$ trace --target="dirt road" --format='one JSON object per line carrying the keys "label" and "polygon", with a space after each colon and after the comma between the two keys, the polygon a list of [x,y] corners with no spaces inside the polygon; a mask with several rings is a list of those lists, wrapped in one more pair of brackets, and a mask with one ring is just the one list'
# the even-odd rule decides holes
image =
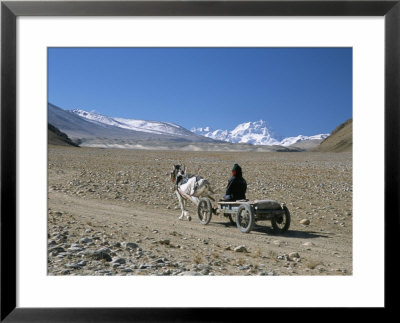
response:
{"label": "dirt road", "polygon": [[[352,275],[352,154],[306,153],[245,153],[199,152],[193,153],[114,150],[49,146],[48,252],[48,274],[53,275]],[[270,198],[286,203],[291,213],[292,221],[289,231],[281,235],[274,233],[269,221],[259,222],[249,234],[242,233],[223,216],[214,216],[208,225],[199,224],[194,206],[188,207],[192,217],[192,222],[177,220],[180,214],[168,175],[175,162],[184,162],[192,171],[201,168],[202,175],[210,180],[218,194],[222,194],[234,161],[244,165],[244,176],[249,183],[248,198]],[[306,226],[299,222],[307,218],[311,223]]]}

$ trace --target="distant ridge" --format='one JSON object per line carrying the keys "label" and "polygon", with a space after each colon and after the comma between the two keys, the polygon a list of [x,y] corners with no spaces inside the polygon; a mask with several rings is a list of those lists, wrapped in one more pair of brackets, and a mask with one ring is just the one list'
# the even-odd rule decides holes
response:
{"label": "distant ridge", "polygon": [[319,146],[315,149],[316,151],[329,152],[347,152],[352,151],[352,118],[341,124],[332,131],[331,135],[321,142]]}
{"label": "distant ridge", "polygon": [[79,147],[79,145],[74,142],[64,133],[54,126],[52,124],[48,123],[48,144],[55,145],[70,146]]}
{"label": "distant ridge", "polygon": [[[151,145],[157,143],[178,143],[183,142],[187,143],[198,142],[216,143],[213,139],[197,135],[183,128],[173,124],[160,122],[149,122],[126,119],[120,119],[118,120],[97,114],[88,112],[81,110],[64,110],[50,103],[48,105],[48,122],[55,126],[61,131],[67,134],[70,139],[75,141],[80,140],[81,146],[99,146],[106,147],[110,144],[123,146],[141,144]],[[141,128],[137,126],[138,123],[145,126]]]}

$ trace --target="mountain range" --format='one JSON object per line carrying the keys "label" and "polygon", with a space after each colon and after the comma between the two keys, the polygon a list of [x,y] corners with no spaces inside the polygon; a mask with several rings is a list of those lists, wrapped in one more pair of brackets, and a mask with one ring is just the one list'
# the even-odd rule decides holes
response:
{"label": "mountain range", "polygon": [[79,110],[65,110],[49,103],[48,106],[48,123],[54,126],[63,132],[67,134],[70,139],[82,146],[109,147],[118,147],[123,148],[142,143],[149,145],[162,142],[180,142],[185,143],[196,142],[207,143],[215,140],[195,134],[184,128],[170,123],[153,121],[136,120],[107,117],[96,113]]}
{"label": "mountain range", "polygon": [[65,110],[60,108],[53,104],[48,103],[48,122],[65,134],[74,142],[82,146],[120,148],[163,149],[212,150],[242,150],[275,151],[296,151],[307,150],[315,147],[329,135],[321,134],[313,136],[302,136],[283,138],[276,136],[264,120],[239,124],[232,130],[214,130],[209,127],[201,128],[194,128],[190,131],[179,125],[167,122],[131,119],[107,116],[94,112],[89,112],[81,109]]}
{"label": "mountain range", "polygon": [[317,144],[329,136],[329,134],[320,134],[312,136],[306,136],[300,135],[293,137],[282,138],[273,134],[272,130],[264,120],[259,120],[261,121],[241,123],[232,130],[223,130],[219,129],[215,130],[209,127],[199,128],[192,128],[191,131],[195,133],[209,138],[234,143],[247,143],[255,145],[276,145],[288,147],[301,142],[311,141]]}

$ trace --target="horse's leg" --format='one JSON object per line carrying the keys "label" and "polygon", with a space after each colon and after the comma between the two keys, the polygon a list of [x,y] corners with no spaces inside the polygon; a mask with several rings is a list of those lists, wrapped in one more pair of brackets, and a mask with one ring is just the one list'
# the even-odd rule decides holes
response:
{"label": "horse's leg", "polygon": [[[191,221],[191,215],[190,217],[189,212],[184,209],[183,213],[183,216],[189,221]],[[184,208],[186,207],[187,200],[186,199],[182,199],[183,201]]]}
{"label": "horse's leg", "polygon": [[182,212],[181,211],[181,216],[179,218],[180,220],[184,220],[183,219],[185,215],[185,211],[186,212],[184,208],[183,200],[181,196],[178,191],[175,191],[176,194],[178,198],[179,204],[180,207]]}
{"label": "horse's leg", "polygon": [[[185,218],[190,221],[191,221],[191,218],[188,211],[185,210],[185,208],[184,203],[186,202],[179,193],[180,192],[177,192],[180,198],[181,203],[182,202],[181,206],[182,210],[182,214],[180,218],[178,219],[182,219]],[[190,179],[189,182],[186,183],[180,186],[180,190],[182,190],[186,195],[188,190],[188,185],[190,185]]]}

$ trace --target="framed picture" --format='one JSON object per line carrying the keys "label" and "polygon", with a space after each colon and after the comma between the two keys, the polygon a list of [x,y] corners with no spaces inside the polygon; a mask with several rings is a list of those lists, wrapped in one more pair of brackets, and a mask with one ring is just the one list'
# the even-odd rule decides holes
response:
{"label": "framed picture", "polygon": [[[399,23],[400,5],[398,1],[143,1],[43,2],[3,1],[1,8],[2,35],[1,130],[2,145],[1,250],[1,319],[7,322],[27,320],[58,321],[155,321],[192,320],[233,317],[236,308],[303,307],[389,307],[387,254],[393,246],[389,242],[398,221],[399,110]],[[271,230],[257,227],[258,242],[279,246],[289,242],[291,254],[252,250],[251,256],[278,261],[282,270],[265,270],[258,260],[249,264],[240,256],[234,264],[220,265],[224,254],[246,244],[246,234],[255,227],[247,223],[241,226],[241,216],[231,219],[238,245],[217,246],[224,251],[209,253],[209,263],[215,263],[216,276],[209,277],[210,268],[202,266],[201,256],[193,255],[183,272],[167,259],[158,257],[157,249],[170,248],[169,255],[179,252],[179,225],[190,240],[191,224],[179,222],[168,227],[167,236],[160,237],[160,228],[153,228],[144,218],[140,224],[148,235],[135,231],[135,238],[127,234],[115,242],[106,231],[139,225],[122,218],[106,224],[107,230],[91,223],[88,215],[83,226],[76,225],[77,200],[57,199],[60,193],[94,199],[105,208],[104,217],[116,214],[119,203],[142,203],[141,195],[126,197],[124,189],[134,187],[135,179],[129,176],[129,169],[116,172],[106,165],[99,172],[110,172],[114,182],[104,182],[104,187],[93,186],[93,174],[85,179],[86,168],[74,154],[53,158],[62,150],[47,148],[48,122],[59,122],[67,112],[50,103],[56,96],[53,89],[64,85],[53,81],[53,75],[73,70],[78,71],[73,81],[84,90],[89,78],[82,83],[78,80],[85,66],[59,57],[86,56],[86,64],[110,50],[113,63],[118,56],[119,69],[139,74],[139,67],[131,71],[123,64],[127,50],[147,66],[141,78],[159,73],[154,66],[163,56],[171,55],[176,73],[188,54],[214,59],[217,54],[221,59],[214,70],[227,62],[251,61],[273,49],[272,60],[285,55],[291,58],[302,55],[322,59],[312,51],[334,51],[333,56],[343,55],[343,61],[331,61],[331,70],[346,69],[353,90],[347,98],[354,121],[354,153],[336,163],[337,171],[349,180],[340,188],[348,193],[335,194],[336,204],[346,204],[345,214],[325,212],[326,204],[304,210],[292,201],[302,196],[286,196],[282,187],[276,189],[276,196],[290,201],[287,208],[317,222],[329,214],[331,227],[340,227],[333,239],[327,227],[296,230],[309,225],[296,215],[291,222],[296,221],[289,239],[276,237]],[[331,258],[342,258],[340,269],[334,260],[322,266],[313,262],[311,238],[322,237],[333,244],[340,237],[350,243],[339,252],[328,248],[319,250]],[[77,253],[86,252],[88,243],[97,248],[91,256],[92,274],[73,275],[88,264],[74,261]],[[144,185],[153,187],[155,195],[161,189],[156,176],[167,176],[158,154],[145,157],[163,168]],[[125,266],[125,256],[140,259],[143,253],[153,262],[157,278],[147,274],[153,265]],[[74,110],[79,119],[111,117],[105,113]],[[120,169],[128,161],[146,155],[140,148],[136,154],[119,156]],[[182,215],[180,210],[174,210],[177,200],[160,204],[169,215]],[[289,146],[284,143],[289,138],[280,138],[274,145],[288,151],[302,150],[305,146]],[[212,244],[205,233],[193,243],[194,250]],[[107,163],[107,150],[97,149],[92,162]],[[185,156],[199,147],[173,146],[177,156]],[[75,174],[67,184],[55,181],[66,170]],[[134,129],[131,119],[115,118],[110,121]],[[116,144],[136,149],[143,144],[127,140]],[[199,230],[207,232],[209,219],[200,216]],[[217,270],[217,266],[235,270],[230,278]],[[184,271],[195,274],[206,273],[207,277],[179,277]],[[94,147],[100,143],[95,139],[87,137],[83,145]],[[74,227],[73,238],[61,246],[60,242]],[[340,114],[339,109],[330,104],[331,119]],[[177,119],[164,114],[165,128]],[[248,195],[251,200],[257,200],[257,194],[250,185]],[[259,204],[247,206],[257,217]],[[146,254],[135,244],[142,244],[153,251]],[[91,82],[98,82],[94,63]],[[142,162],[143,172],[146,176],[152,171]],[[96,268],[103,262],[108,262],[106,271]],[[150,146],[156,147],[160,141],[153,136]],[[298,256],[296,248],[302,248],[307,257]],[[201,76],[204,64],[192,71]],[[189,98],[170,87],[183,101]],[[256,296],[252,299],[242,300],[246,292]],[[157,212],[158,206],[143,197],[150,206]],[[269,289],[276,297],[265,295],[261,290]],[[320,201],[324,199],[323,186],[319,186]],[[112,140],[105,145],[100,148],[116,147]],[[89,123],[85,123],[76,132],[87,130]],[[242,82],[237,91],[250,89]],[[282,65],[276,69],[282,73],[289,69]],[[49,256],[48,243],[56,247]],[[172,114],[180,114],[170,106],[167,110]],[[146,125],[148,133],[158,125]],[[76,144],[83,144],[80,136],[74,139]],[[216,231],[227,226],[218,222]],[[272,226],[279,231],[280,220]],[[368,280],[369,291],[362,291]],[[323,90],[318,88],[318,96],[324,96]],[[74,235],[81,229],[86,235]],[[64,205],[61,213],[56,203]],[[318,167],[312,160],[310,169]],[[122,250],[119,255],[109,249]],[[143,119],[156,118],[143,114]],[[122,133],[121,127],[111,131]],[[72,193],[67,186],[76,186]]]}

